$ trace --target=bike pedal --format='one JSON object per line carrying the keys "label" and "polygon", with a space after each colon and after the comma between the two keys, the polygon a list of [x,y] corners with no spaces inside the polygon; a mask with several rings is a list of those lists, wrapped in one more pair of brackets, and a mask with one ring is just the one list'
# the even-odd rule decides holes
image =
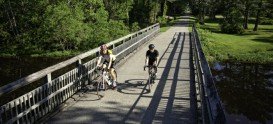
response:
{"label": "bike pedal", "polygon": [[117,86],[116,87],[112,87],[112,90],[116,90]]}

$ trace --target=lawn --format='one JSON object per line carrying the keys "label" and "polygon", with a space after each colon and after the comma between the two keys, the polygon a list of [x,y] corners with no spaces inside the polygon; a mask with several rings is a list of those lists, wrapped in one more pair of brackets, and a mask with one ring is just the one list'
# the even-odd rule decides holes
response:
{"label": "lawn", "polygon": [[221,33],[219,25],[217,21],[221,21],[221,18],[215,21],[206,20],[206,25],[198,25],[198,31],[200,35],[202,42],[203,48],[206,56],[209,62],[218,61],[231,61],[251,63],[273,63],[273,25],[259,25],[259,30],[255,32],[252,30],[255,24],[249,24],[249,30],[247,30],[242,34],[227,34]]}
{"label": "lawn", "polygon": [[160,32],[165,32],[166,31],[172,26],[176,23],[179,22],[180,17],[175,18],[177,19],[172,19],[168,22],[166,23],[160,24]]}

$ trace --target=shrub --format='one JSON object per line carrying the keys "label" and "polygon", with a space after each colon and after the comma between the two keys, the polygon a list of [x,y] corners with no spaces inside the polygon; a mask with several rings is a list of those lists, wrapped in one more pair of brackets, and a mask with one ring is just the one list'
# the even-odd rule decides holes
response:
{"label": "shrub", "polygon": [[134,32],[140,30],[140,28],[138,22],[134,22],[131,27],[131,32]]}
{"label": "shrub", "polygon": [[158,17],[157,20],[157,22],[161,24],[166,24],[167,23],[167,19],[166,18],[161,16],[162,17]]}
{"label": "shrub", "polygon": [[262,25],[273,25],[273,19],[267,18],[261,18],[260,23]]}
{"label": "shrub", "polygon": [[241,15],[240,11],[234,7],[232,7],[227,10],[229,11],[226,11],[224,21],[220,23],[221,31],[225,33],[234,34],[240,34],[244,32],[243,25],[242,27],[241,21],[240,19]]}

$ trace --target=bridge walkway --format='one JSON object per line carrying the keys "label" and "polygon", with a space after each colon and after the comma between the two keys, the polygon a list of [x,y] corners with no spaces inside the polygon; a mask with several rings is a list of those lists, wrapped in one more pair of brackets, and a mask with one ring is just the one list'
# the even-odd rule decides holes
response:
{"label": "bridge walkway", "polygon": [[[196,123],[196,102],[194,97],[195,91],[195,87],[192,79],[194,79],[194,73],[192,69],[192,65],[190,48],[191,48],[188,28],[187,25],[187,20],[182,20],[165,32],[161,33],[149,42],[141,47],[134,53],[122,64],[117,68],[118,78],[118,82],[119,82],[117,90],[108,90],[104,92],[104,97],[98,101],[96,93],[88,91],[84,93],[80,92],[75,95],[64,103],[65,108],[53,114],[44,121],[44,123],[125,123],[169,123],[173,124],[178,123]],[[143,69],[145,56],[149,43],[155,44],[156,48],[159,52],[160,56],[160,60],[157,79],[150,93],[147,92],[145,83],[147,82],[148,77],[147,73]],[[74,97],[79,96],[75,102]],[[146,82],[143,84],[139,83],[141,82]]]}

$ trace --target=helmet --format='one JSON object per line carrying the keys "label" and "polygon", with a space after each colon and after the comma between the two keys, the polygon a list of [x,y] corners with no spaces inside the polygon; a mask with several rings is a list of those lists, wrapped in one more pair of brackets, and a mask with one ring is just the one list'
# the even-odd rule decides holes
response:
{"label": "helmet", "polygon": [[150,44],[149,47],[149,49],[151,49],[155,47],[155,45],[154,44]]}
{"label": "helmet", "polygon": [[107,50],[107,48],[106,44],[104,44],[100,46],[100,50]]}

